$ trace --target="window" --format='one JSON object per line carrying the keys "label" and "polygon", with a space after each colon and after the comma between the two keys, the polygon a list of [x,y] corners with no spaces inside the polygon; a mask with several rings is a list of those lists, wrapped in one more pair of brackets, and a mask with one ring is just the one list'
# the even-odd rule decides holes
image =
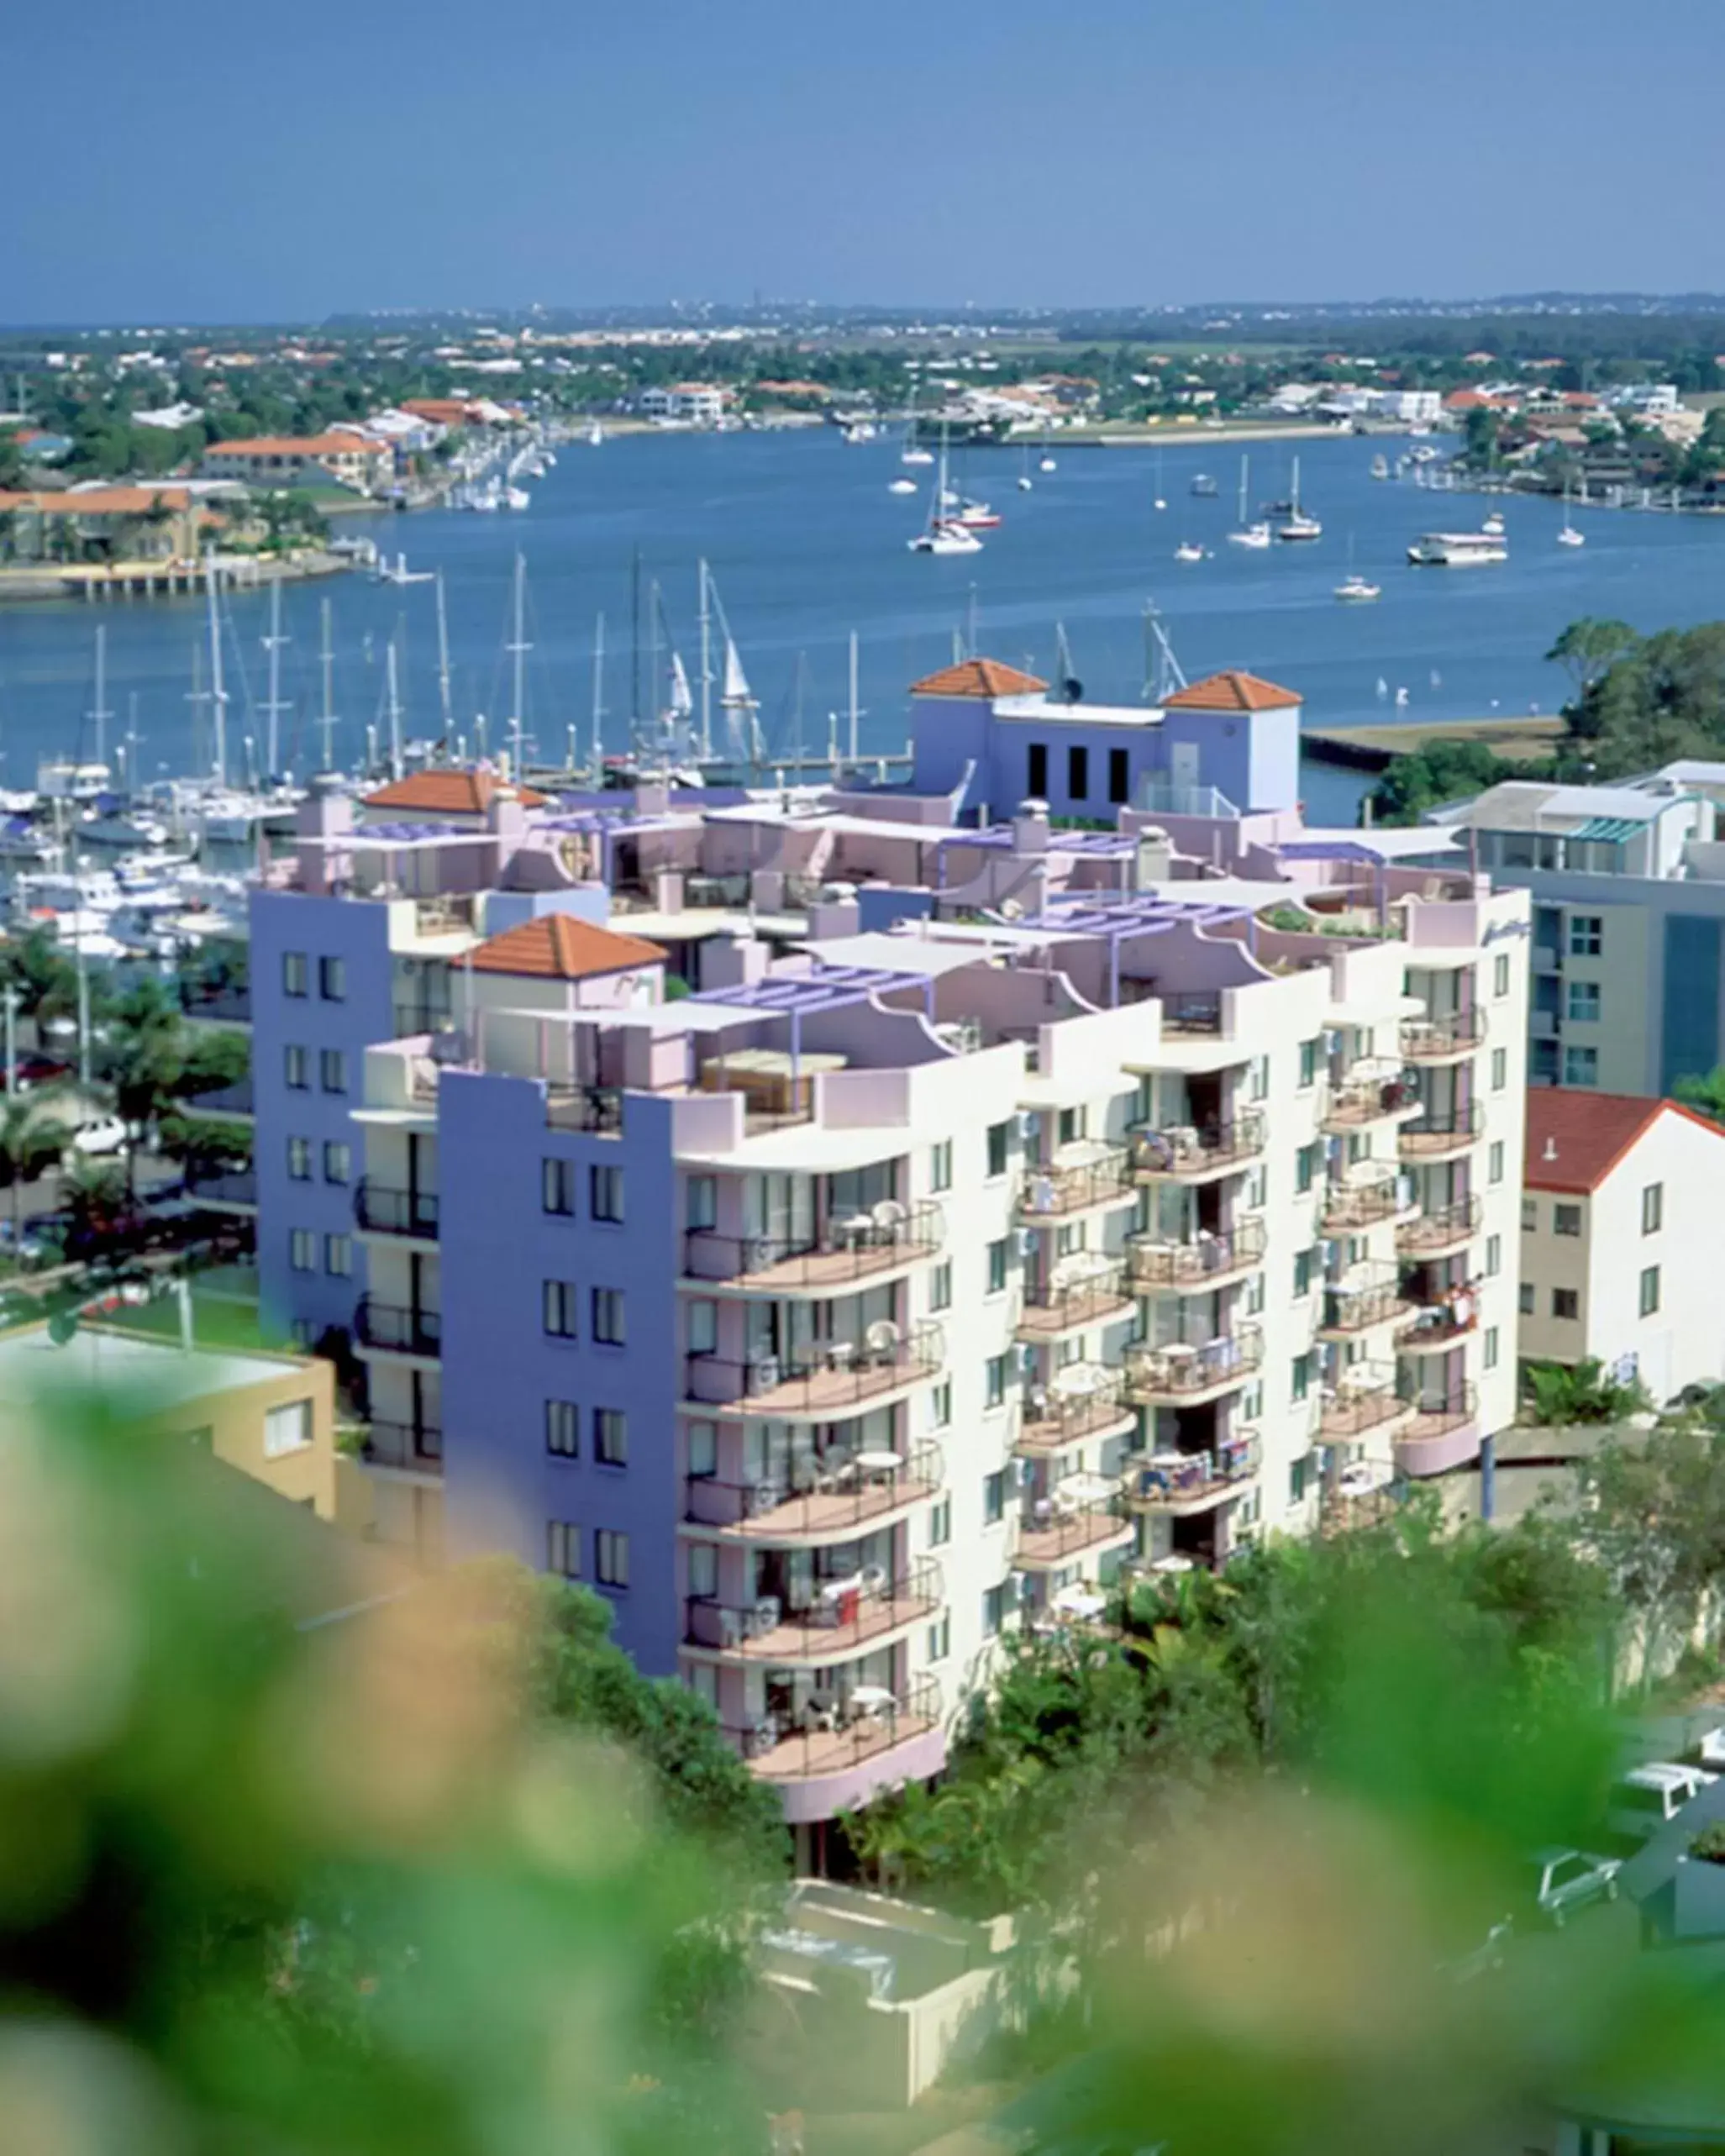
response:
{"label": "window", "polygon": [[1007,1173],[1010,1130],[1008,1123],[1002,1122],[989,1126],[986,1133],[986,1174],[991,1179],[1001,1176]]}
{"label": "window", "polygon": [[286,1086],[292,1090],[308,1090],[310,1082],[309,1073],[309,1050],[302,1045],[289,1044],[284,1048],[284,1072]]}
{"label": "window", "polygon": [[939,1142],[930,1149],[930,1188],[933,1192],[945,1192],[952,1187],[953,1164],[953,1148],[951,1140]]}
{"label": "window", "polygon": [[577,1524],[552,1520],[547,1523],[548,1533],[547,1567],[550,1572],[569,1580],[578,1580],[581,1576],[581,1529]]}
{"label": "window", "polygon": [[1317,1075],[1322,1045],[1321,1037],[1314,1037],[1299,1043],[1298,1085],[1302,1091],[1314,1086]]}
{"label": "window", "polygon": [[1523,1232],[1536,1232],[1538,1222],[1538,1200],[1531,1196],[1524,1196],[1522,1202],[1522,1226]]}
{"label": "window", "polygon": [[686,1226],[692,1231],[710,1231],[715,1227],[717,1214],[717,1178],[710,1175],[696,1175],[689,1177],[686,1187]]}
{"label": "window", "polygon": [[951,1507],[950,1497],[941,1500],[930,1508],[928,1518],[928,1546],[931,1549],[941,1547],[951,1539]]}
{"label": "window", "polygon": [[1504,1179],[1505,1167],[1505,1147],[1502,1141],[1493,1141],[1488,1150],[1488,1182],[1492,1185],[1501,1184]]}
{"label": "window", "polygon": [[1507,1085],[1507,1049],[1498,1047],[1491,1051],[1491,1087],[1493,1091],[1502,1091]]}
{"label": "window", "polygon": [[1499,1328],[1493,1327],[1486,1329],[1484,1336],[1483,1367],[1488,1372],[1497,1369],[1499,1359],[1500,1337]]}
{"label": "window", "polygon": [[334,1277],[350,1277],[352,1273],[352,1238],[349,1234],[331,1233],[324,1236],[324,1270],[327,1275]]}
{"label": "window", "polygon": [[1062,1148],[1085,1137],[1085,1115],[1082,1107],[1067,1107],[1060,1109],[1057,1123],[1057,1142]]}
{"label": "window", "polygon": [[1305,1299],[1311,1292],[1316,1251],[1309,1249],[1295,1253],[1293,1270],[1293,1292],[1296,1301]]}
{"label": "window", "polygon": [[926,1659],[930,1664],[943,1661],[949,1656],[950,1649],[950,1618],[948,1613],[928,1628],[926,1642]]}
{"label": "window", "polygon": [[1075,802],[1087,800],[1089,786],[1087,747],[1075,744],[1069,747],[1067,759],[1067,788],[1070,799]]}
{"label": "window", "polygon": [[1493,992],[1495,996],[1501,998],[1508,995],[1510,987],[1510,960],[1507,954],[1499,954],[1494,960],[1493,981]]}
{"label": "window", "polygon": [[1303,1502],[1306,1494],[1308,1459],[1310,1455],[1302,1455],[1291,1462],[1289,1479],[1289,1501],[1291,1506]]}
{"label": "window", "polygon": [[1569,924],[1569,955],[1575,957],[1597,957],[1601,954],[1602,939],[1602,917],[1575,915],[1570,918]]}
{"label": "window", "polygon": [[297,1181],[310,1181],[312,1175],[311,1141],[302,1137],[290,1137],[287,1141],[287,1170],[290,1179]]}
{"label": "window", "polygon": [[1108,751],[1108,798],[1111,804],[1125,805],[1130,801],[1129,755],[1126,749],[1114,748]]}
{"label": "window", "polygon": [[1501,1236],[1492,1233],[1486,1238],[1485,1259],[1485,1271],[1486,1278],[1497,1276],[1501,1268]]}
{"label": "window", "polygon": [[710,1300],[692,1301],[688,1307],[686,1322],[687,1350],[692,1355],[709,1354],[716,1353],[718,1336],[718,1303]]}
{"label": "window", "polygon": [[1246,1311],[1248,1316],[1256,1316],[1261,1314],[1265,1307],[1267,1294],[1263,1272],[1258,1271],[1250,1275],[1246,1285]]}
{"label": "window", "polygon": [[1659,1268],[1656,1265],[1642,1269],[1639,1278],[1638,1309],[1640,1317],[1646,1317],[1656,1313],[1660,1307]]}
{"label": "window", "polygon": [[629,1538],[626,1533],[610,1529],[597,1529],[595,1533],[595,1576],[598,1585],[614,1589],[627,1589],[629,1584]]}
{"label": "window", "polygon": [[1662,1227],[1663,1213],[1663,1185],[1656,1183],[1643,1187],[1641,1198],[1641,1228],[1643,1235],[1659,1233]]}
{"label": "window", "polygon": [[983,1506],[983,1524],[989,1525],[999,1523],[1004,1517],[1005,1475],[1004,1470],[996,1470],[985,1476],[982,1487]]}
{"label": "window", "polygon": [[283,952],[282,956],[282,989],[284,996],[297,998],[306,997],[308,991],[308,960],[306,954],[298,952]]}
{"label": "window", "polygon": [[1525,1316],[1535,1315],[1536,1309],[1536,1288],[1533,1282],[1524,1281],[1520,1284],[1518,1293],[1518,1307],[1520,1314]]}
{"label": "window", "polygon": [[543,1329],[547,1335],[571,1339],[576,1338],[576,1317],[578,1304],[578,1291],[573,1283],[547,1279],[543,1284]]}
{"label": "window", "polygon": [[1552,1292],[1551,1315],[1555,1320],[1574,1320],[1579,1317],[1579,1291],[1572,1288],[1554,1288]]}
{"label": "window", "polygon": [[1322,1154],[1321,1142],[1314,1141],[1300,1149],[1296,1157],[1296,1192],[1302,1195],[1310,1191],[1313,1186]]}
{"label": "window", "polygon": [[1559,1236],[1579,1238],[1582,1232],[1582,1209],[1579,1204],[1559,1202],[1553,1206],[1553,1232]]}
{"label": "window", "polygon": [[266,1459],[273,1459],[311,1445],[313,1441],[313,1407],[310,1399],[302,1399],[268,1408],[265,1414],[263,1448]]}
{"label": "window", "polygon": [[326,1141],[323,1148],[323,1174],[326,1183],[344,1186],[350,1181],[351,1147],[346,1141]]}
{"label": "window", "polygon": [[550,1454],[562,1458],[575,1459],[579,1457],[579,1409],[575,1402],[549,1398],[544,1404],[544,1431],[546,1449]]}
{"label": "window", "polygon": [[620,1225],[624,1220],[624,1170],[618,1165],[593,1165],[589,1170],[589,1217],[595,1222]]}
{"label": "window", "polygon": [[628,1415],[623,1411],[609,1408],[595,1409],[592,1419],[593,1455],[597,1464],[615,1468],[627,1467],[628,1461]]}
{"label": "window", "polygon": [[941,1312],[950,1308],[953,1298],[952,1269],[950,1260],[943,1262],[933,1269],[931,1278],[929,1298],[930,1312]]}
{"label": "window", "polygon": [[1008,1244],[1005,1238],[989,1243],[986,1252],[987,1274],[987,1292],[991,1295],[1004,1291],[1007,1285],[1008,1257]]}
{"label": "window", "polygon": [[717,1473],[718,1454],[717,1426],[712,1422],[700,1422],[689,1425],[687,1444],[687,1462],[689,1473],[694,1476],[710,1476]]}
{"label": "window", "polygon": [[311,1230],[294,1228],[290,1234],[290,1265],[292,1270],[298,1273],[311,1273],[316,1270],[316,1236]]}
{"label": "window", "polygon": [[339,956],[323,956],[318,960],[318,981],[320,998],[327,1001],[341,1002],[345,1000],[345,960]]}
{"label": "window", "polygon": [[1291,1399],[1295,1405],[1304,1401],[1309,1396],[1312,1358],[1309,1352],[1293,1358],[1291,1372]]}
{"label": "window", "polygon": [[623,1291],[604,1287],[595,1287],[592,1291],[592,1337],[596,1344],[622,1347],[626,1341],[625,1296]]}
{"label": "window", "polygon": [[991,1638],[997,1636],[1002,1630],[1004,1619],[1007,1591],[1004,1582],[986,1589],[982,1599],[982,1630],[984,1637]]}
{"label": "window", "polygon": [[571,1160],[547,1157],[542,1160],[542,1209],[544,1213],[573,1217],[576,1212],[576,1164]]}
{"label": "window", "polygon": [[1260,1102],[1268,1097],[1270,1085],[1270,1057],[1265,1054],[1253,1058],[1248,1067],[1249,1095],[1253,1102]]}
{"label": "window", "polygon": [[950,1380],[946,1380],[932,1387],[930,1396],[930,1427],[936,1429],[949,1427],[952,1420],[952,1388]]}
{"label": "window", "polygon": [[344,1050],[325,1049],[320,1051],[319,1067],[321,1090],[327,1094],[344,1094],[347,1091],[347,1059]]}
{"label": "window", "polygon": [[993,1410],[1005,1405],[1008,1357],[1003,1354],[989,1358],[985,1365],[985,1410]]}
{"label": "window", "polygon": [[1027,745],[1027,797],[1044,801],[1047,798],[1049,787],[1049,753],[1047,744],[1033,743]]}
{"label": "window", "polygon": [[1601,1016],[1601,991],[1600,983],[1572,981],[1567,983],[1566,1018],[1573,1023],[1597,1023]]}

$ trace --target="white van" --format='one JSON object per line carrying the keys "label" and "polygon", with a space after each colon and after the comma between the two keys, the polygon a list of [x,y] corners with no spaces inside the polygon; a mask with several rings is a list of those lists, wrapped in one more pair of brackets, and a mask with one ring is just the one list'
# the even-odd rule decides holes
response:
{"label": "white van", "polygon": [[1613,1785],[1608,1802],[1607,1823],[1612,1831],[1633,1839],[1645,1839],[1674,1818],[1697,1794],[1719,1777],[1695,1767],[1659,1761],[1628,1771]]}

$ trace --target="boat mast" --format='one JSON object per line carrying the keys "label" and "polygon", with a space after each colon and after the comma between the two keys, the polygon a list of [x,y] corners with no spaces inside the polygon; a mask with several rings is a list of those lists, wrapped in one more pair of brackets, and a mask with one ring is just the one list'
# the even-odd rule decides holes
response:
{"label": "boat mast", "polygon": [[280,652],[286,639],[281,630],[281,578],[278,575],[271,581],[270,629],[262,639],[268,658],[268,691],[266,706],[266,776],[271,778],[279,771],[279,715],[282,708],[280,696]]}
{"label": "boat mast", "polygon": [[444,573],[440,568],[436,573],[435,590],[439,696],[442,731],[446,753],[453,734],[451,693]]}
{"label": "boat mast", "polygon": [[333,649],[331,638],[331,607],[326,597],[320,601],[320,665],[322,681],[322,710],[318,724],[323,735],[322,768],[327,772],[332,769],[333,733],[337,722],[333,704]]}
{"label": "boat mast", "polygon": [[106,761],[106,722],[112,715],[106,707],[106,625],[97,625],[95,634],[95,674],[93,707],[90,714],[94,728],[94,761],[99,765]]}
{"label": "boat mast", "polygon": [[857,761],[859,751],[859,641],[857,631],[852,629],[849,640],[849,756],[853,767]]}
{"label": "boat mast", "polygon": [[397,634],[392,632],[387,648],[387,686],[390,772],[392,779],[398,780],[403,776],[402,715],[399,691]]}
{"label": "boat mast", "polygon": [[217,593],[216,573],[213,555],[207,551],[205,558],[208,627],[212,685],[211,691],[213,722],[213,774],[218,784],[224,786],[227,781],[226,720],[227,698],[224,683],[220,625]]}
{"label": "boat mast", "polygon": [[711,659],[711,613],[707,594],[707,567],[704,557],[698,563],[701,693],[701,755],[704,760],[712,757],[711,701],[713,675]]}
{"label": "boat mast", "polygon": [[523,776],[523,747],[524,730],[524,660],[529,647],[524,638],[524,555],[518,549],[515,556],[513,585],[513,637],[508,648],[513,659],[511,734],[514,762],[512,776],[518,785]]}
{"label": "boat mast", "polygon": [[136,754],[139,737],[137,725],[139,693],[134,690],[129,693],[128,727],[123,746],[124,760],[124,779],[128,791],[135,791],[137,786]]}
{"label": "boat mast", "polygon": [[602,723],[604,713],[603,694],[605,651],[605,616],[602,610],[597,615],[592,667],[592,713],[593,764],[596,784],[601,783],[602,776]]}
{"label": "boat mast", "polygon": [[1241,459],[1239,497],[1239,523],[1242,529],[1246,528],[1248,522],[1249,457],[1244,453]]}

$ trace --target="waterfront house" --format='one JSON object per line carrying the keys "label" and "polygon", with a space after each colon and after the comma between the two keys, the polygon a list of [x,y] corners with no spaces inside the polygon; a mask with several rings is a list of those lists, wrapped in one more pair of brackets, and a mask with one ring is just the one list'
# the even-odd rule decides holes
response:
{"label": "waterfront house", "polygon": [[0,558],[18,562],[192,560],[198,553],[200,528],[212,516],[185,486],[144,485],[133,486],[106,486],[75,491],[0,492]]}
{"label": "waterfront house", "polygon": [[393,476],[395,454],[387,444],[376,441],[355,429],[330,429],[318,436],[245,438],[210,444],[204,454],[203,471],[209,477],[237,480],[255,487],[271,489],[346,487],[367,497],[384,492]]}

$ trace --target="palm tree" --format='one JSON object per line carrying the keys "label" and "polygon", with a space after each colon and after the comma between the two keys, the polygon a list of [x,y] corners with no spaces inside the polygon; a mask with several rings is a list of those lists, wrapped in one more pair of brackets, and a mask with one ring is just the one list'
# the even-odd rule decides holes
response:
{"label": "palm tree", "polygon": [[10,1186],[13,1248],[15,1251],[21,1234],[22,1187],[30,1165],[56,1149],[69,1127],[60,1101],[52,1092],[5,1096],[0,1107],[0,1161],[4,1161]]}
{"label": "palm tree", "polygon": [[1526,1374],[1530,1419],[1537,1424],[1549,1427],[1620,1422],[1651,1407],[1650,1397],[1638,1380],[1626,1384],[1607,1375],[1599,1359],[1584,1358],[1573,1365],[1554,1363],[1530,1363]]}
{"label": "palm tree", "polygon": [[126,1181],[112,1163],[73,1151],[69,1156],[62,1171],[60,1189],[64,1203],[71,1217],[67,1240],[68,1256],[87,1257],[111,1240],[117,1212],[126,1191]]}

